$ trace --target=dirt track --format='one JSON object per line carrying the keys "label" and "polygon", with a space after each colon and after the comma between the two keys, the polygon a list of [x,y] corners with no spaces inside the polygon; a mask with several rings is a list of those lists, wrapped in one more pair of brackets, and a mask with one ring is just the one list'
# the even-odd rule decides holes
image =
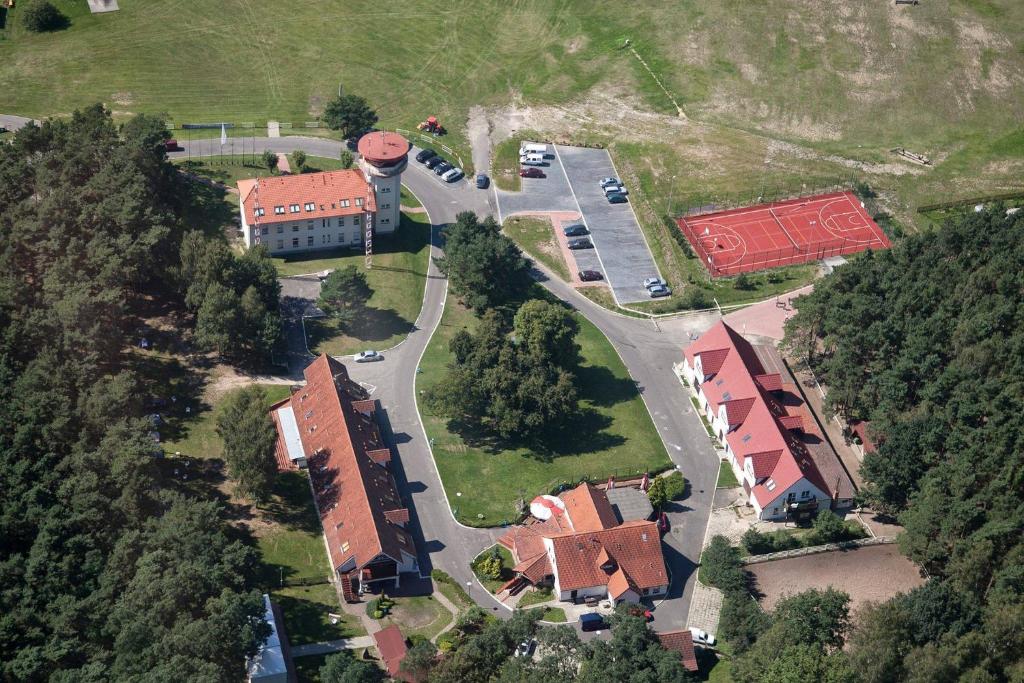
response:
{"label": "dirt track", "polygon": [[756,589],[763,595],[759,603],[770,612],[782,597],[812,588],[824,589],[830,586],[848,593],[851,599],[851,614],[866,601],[883,601],[899,593],[908,591],[924,582],[916,566],[900,553],[895,544],[859,548],[847,551],[837,551],[750,565],[746,568],[754,575]]}

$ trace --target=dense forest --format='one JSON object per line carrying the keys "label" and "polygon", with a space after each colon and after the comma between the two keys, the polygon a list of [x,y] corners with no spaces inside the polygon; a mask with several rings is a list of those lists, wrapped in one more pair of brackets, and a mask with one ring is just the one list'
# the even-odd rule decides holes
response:
{"label": "dense forest", "polygon": [[798,299],[798,312],[787,324],[787,345],[800,357],[806,359],[826,387],[832,408],[849,419],[869,420],[878,451],[865,457],[866,503],[896,516],[905,527],[900,548],[931,577],[926,586],[869,611],[851,640],[850,657],[860,679],[867,681],[1024,681],[1024,372],[1024,214],[997,207],[952,221],[934,232],[907,237],[889,251],[864,255],[817,284],[812,294]]}
{"label": "dense forest", "polygon": [[[183,223],[192,192],[165,157],[163,122],[140,115],[117,127],[99,104],[65,119],[21,129],[10,144],[0,145],[0,681],[232,681],[244,677],[244,658],[265,638],[262,601],[251,581],[260,557],[233,535],[216,502],[192,498],[166,478],[154,453],[150,404],[157,390],[133,365],[131,351],[144,310],[160,307],[199,312],[213,294],[221,308],[239,306],[237,319],[264,343],[277,337],[277,287],[263,255],[240,259]],[[241,354],[230,334],[197,330],[199,346]],[[252,352],[252,337],[243,342]]]}

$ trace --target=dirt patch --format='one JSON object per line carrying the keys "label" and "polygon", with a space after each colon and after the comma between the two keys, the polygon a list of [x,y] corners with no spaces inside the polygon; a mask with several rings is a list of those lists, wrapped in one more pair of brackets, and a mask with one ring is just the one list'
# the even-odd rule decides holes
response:
{"label": "dirt patch", "polygon": [[467,131],[472,153],[472,159],[474,167],[477,173],[490,172],[491,164],[491,148],[490,123],[484,109],[479,106],[475,106],[470,109],[467,124]]}
{"label": "dirt patch", "polygon": [[901,554],[895,544],[888,544],[824,553],[751,565],[746,568],[754,577],[756,590],[760,592],[759,603],[770,612],[781,598],[812,588],[823,589],[833,587],[850,595],[851,613],[868,601],[879,602],[922,585],[924,581],[917,566]]}
{"label": "dirt patch", "polygon": [[133,104],[134,101],[131,92],[116,92],[111,94],[111,99],[116,105],[127,106]]}
{"label": "dirt patch", "polygon": [[568,54],[574,54],[585,48],[589,43],[589,36],[582,35],[570,39],[566,44],[565,49]]}

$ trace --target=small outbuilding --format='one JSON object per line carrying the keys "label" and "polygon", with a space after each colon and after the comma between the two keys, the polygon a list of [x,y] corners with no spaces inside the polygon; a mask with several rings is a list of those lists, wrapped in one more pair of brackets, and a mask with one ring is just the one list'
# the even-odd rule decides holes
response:
{"label": "small outbuilding", "polygon": [[269,595],[264,593],[265,619],[271,629],[271,634],[253,657],[249,659],[247,664],[248,674],[248,680],[254,683],[288,683],[294,679],[294,675],[290,675],[288,665],[289,659],[286,653],[287,647],[287,639],[279,630],[280,619],[278,613],[270,600]]}

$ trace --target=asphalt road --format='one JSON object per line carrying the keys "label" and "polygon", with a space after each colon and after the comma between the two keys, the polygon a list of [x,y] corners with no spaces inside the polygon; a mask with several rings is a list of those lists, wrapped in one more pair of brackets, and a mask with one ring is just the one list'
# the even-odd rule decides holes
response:
{"label": "asphalt road", "polygon": [[[687,395],[670,369],[693,333],[705,330],[719,318],[711,315],[694,315],[658,323],[619,315],[594,304],[566,284],[538,270],[537,277],[553,293],[576,308],[608,337],[632,376],[672,459],[690,483],[688,495],[668,512],[672,528],[664,542],[672,583],[668,597],[655,611],[654,627],[661,631],[685,628],[699,556],[713,500],[719,461]],[[352,377],[372,389],[387,418],[398,454],[396,479],[410,504],[412,529],[419,551],[422,574],[438,566],[469,587],[471,596],[484,607],[508,613],[474,581],[468,566],[471,559],[498,535],[498,530],[470,529],[454,521],[416,408],[416,379],[420,358],[440,318],[447,292],[447,282],[430,261],[422,310],[408,339],[385,353],[385,361],[369,364],[348,364]],[[483,215],[494,212],[494,192],[477,190],[468,181],[448,185],[413,161],[402,180],[422,203],[432,224],[431,256],[441,254],[439,227],[452,221],[460,210],[473,210]],[[302,148],[308,155],[337,157],[342,144],[332,140],[292,136],[283,138],[255,138],[256,151],[267,149],[284,153]],[[193,156],[207,142],[194,142]],[[184,157],[187,152],[174,152],[171,157]]]}

